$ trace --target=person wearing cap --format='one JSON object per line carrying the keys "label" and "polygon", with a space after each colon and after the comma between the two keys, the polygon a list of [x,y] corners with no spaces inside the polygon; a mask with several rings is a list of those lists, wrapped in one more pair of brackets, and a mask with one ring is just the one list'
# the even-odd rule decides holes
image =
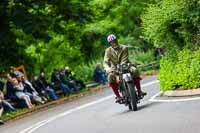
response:
{"label": "person wearing cap", "polygon": [[[110,34],[107,38],[107,40],[110,45],[105,51],[104,60],[104,68],[105,70],[108,74],[108,79],[109,85],[112,89],[114,93],[116,96],[117,101],[118,101],[122,98],[121,97],[119,93],[119,85],[117,81],[117,75],[113,73],[112,72],[112,71],[116,71],[116,65],[119,64],[124,64],[131,63],[128,58],[128,47],[125,45],[119,44],[117,38],[114,34]],[[136,86],[138,93],[139,97],[144,97],[142,96],[146,95],[146,92],[143,92],[141,89],[140,81],[141,79],[137,70],[136,67],[132,66],[131,69],[132,77],[133,75],[134,85]]]}

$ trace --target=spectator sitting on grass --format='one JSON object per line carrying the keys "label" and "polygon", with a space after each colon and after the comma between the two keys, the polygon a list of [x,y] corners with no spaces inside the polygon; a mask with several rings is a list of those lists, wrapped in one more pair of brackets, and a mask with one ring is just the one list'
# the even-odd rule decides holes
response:
{"label": "spectator sitting on grass", "polygon": [[93,78],[94,76],[94,81],[95,81],[102,84],[106,84],[107,80],[105,74],[105,72],[101,69],[100,64],[101,63],[97,63],[96,66],[95,71],[94,69],[94,74]]}
{"label": "spectator sitting on grass", "polygon": [[40,73],[39,80],[38,78],[41,87],[45,89],[45,90],[48,94],[51,100],[57,100],[58,98],[55,91],[52,86],[48,83],[44,72],[42,70]]}
{"label": "spectator sitting on grass", "polygon": [[17,79],[20,85],[21,84],[23,87],[24,94],[25,92],[27,96],[28,94],[29,96],[33,101],[33,102],[38,103],[39,103],[43,104],[44,102],[39,95],[35,89],[29,81],[24,79],[23,75],[24,74],[18,71],[16,71],[15,74]]}
{"label": "spectator sitting on grass", "polygon": [[27,107],[25,100],[23,99],[18,98],[15,93],[16,93],[16,89],[14,87],[13,81],[13,77],[17,76],[12,73],[11,73],[7,75],[6,90],[5,98],[8,99],[9,99],[17,104],[15,104],[15,107],[19,107],[22,108]]}
{"label": "spectator sitting on grass", "polygon": [[82,80],[79,80],[78,77],[77,79],[75,75],[73,75],[69,67],[67,65],[65,68],[65,75],[68,80],[68,81],[72,81],[76,83],[77,86],[81,89],[85,88],[86,86]]}
{"label": "spectator sitting on grass", "polygon": [[24,86],[23,86],[22,82],[17,82],[19,81],[15,78],[13,78],[13,83],[14,87],[16,90],[15,95],[16,93],[16,96],[20,99],[24,99],[26,103],[26,104],[29,109],[34,108],[34,106],[31,102],[31,100],[29,96],[30,95],[25,94],[24,90]]}
{"label": "spectator sitting on grass", "polygon": [[50,99],[47,93],[43,87],[41,87],[41,84],[39,80],[38,76],[34,76],[34,78],[32,82],[32,84],[35,89],[38,93],[41,98],[46,102]]}
{"label": "spectator sitting on grass", "polygon": [[61,79],[60,78],[60,74],[59,70],[54,69],[53,73],[52,71],[51,79],[52,85],[53,83],[53,88],[57,90],[60,89],[62,89],[64,94],[64,95],[68,95],[69,94],[74,93],[73,90],[70,89],[68,85],[62,83]]}
{"label": "spectator sitting on grass", "polygon": [[44,90],[46,95],[47,94],[48,99],[51,100],[57,100],[58,98],[55,91],[52,86],[52,85],[47,82],[45,74],[43,71],[41,71],[39,77],[37,79],[37,84],[38,88],[40,88],[43,92]]}
{"label": "spectator sitting on grass", "polygon": [[[0,117],[3,113],[3,106],[0,98]],[[4,124],[3,120],[0,120],[0,125]]]}
{"label": "spectator sitting on grass", "polygon": [[4,97],[3,88],[0,88],[0,105],[2,106],[3,110],[3,114],[5,114],[9,112],[15,112],[16,110],[11,104],[4,99]]}
{"label": "spectator sitting on grass", "polygon": [[76,92],[79,91],[79,89],[74,80],[70,80],[65,74],[65,70],[62,70],[60,74],[60,78],[62,82],[63,83],[67,85],[72,89],[74,89],[72,90]]}
{"label": "spectator sitting on grass", "polygon": [[[3,114],[4,108],[3,108],[3,102],[2,102],[3,100],[2,101],[1,94],[0,94],[0,117]],[[2,82],[0,82],[0,88],[3,88],[4,87],[4,84]],[[0,120],[0,125],[4,124],[3,120]],[[1,92],[0,92],[1,93]]]}

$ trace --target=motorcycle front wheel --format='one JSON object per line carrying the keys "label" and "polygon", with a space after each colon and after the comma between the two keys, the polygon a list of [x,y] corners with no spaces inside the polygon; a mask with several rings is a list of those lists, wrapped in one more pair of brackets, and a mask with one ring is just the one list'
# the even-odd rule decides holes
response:
{"label": "motorcycle front wheel", "polygon": [[137,111],[137,97],[135,89],[133,83],[129,82],[125,83],[127,84],[127,88],[129,93],[129,100],[130,98],[129,103],[129,108],[130,110]]}

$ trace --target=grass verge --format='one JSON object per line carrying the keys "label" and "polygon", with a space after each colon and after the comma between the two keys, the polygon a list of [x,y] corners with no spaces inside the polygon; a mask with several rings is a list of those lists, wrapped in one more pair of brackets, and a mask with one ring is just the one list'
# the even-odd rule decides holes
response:
{"label": "grass verge", "polygon": [[86,88],[82,90],[80,90],[77,94],[73,94],[65,97],[63,96],[61,96],[58,100],[49,102],[41,105],[37,105],[35,108],[31,109],[23,108],[24,109],[19,109],[15,112],[11,112],[3,115],[0,117],[0,119],[7,123],[8,122],[10,122],[18,119],[23,118],[30,115],[35,112],[40,112],[38,111],[46,110],[51,107],[56,107],[54,106],[59,105],[65,103],[69,101],[72,101],[77,99],[86,95],[92,94],[102,90],[102,89],[107,88],[107,85],[99,85],[93,88]]}

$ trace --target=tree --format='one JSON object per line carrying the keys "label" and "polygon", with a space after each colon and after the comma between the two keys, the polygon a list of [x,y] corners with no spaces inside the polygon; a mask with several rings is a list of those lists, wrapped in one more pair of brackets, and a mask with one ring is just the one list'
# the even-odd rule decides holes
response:
{"label": "tree", "polygon": [[146,12],[142,17],[143,25],[143,32],[146,40],[152,43],[158,47],[164,47],[166,50],[165,56],[161,59],[160,64],[160,70],[159,77],[161,85],[161,90],[165,91],[172,89],[187,89],[196,88],[200,86],[199,77],[200,73],[199,72],[199,65],[200,67],[199,57],[200,53],[199,48],[199,42],[197,38],[199,38],[200,28],[199,19],[200,21],[200,2],[197,0],[163,0],[155,4],[150,5]]}

